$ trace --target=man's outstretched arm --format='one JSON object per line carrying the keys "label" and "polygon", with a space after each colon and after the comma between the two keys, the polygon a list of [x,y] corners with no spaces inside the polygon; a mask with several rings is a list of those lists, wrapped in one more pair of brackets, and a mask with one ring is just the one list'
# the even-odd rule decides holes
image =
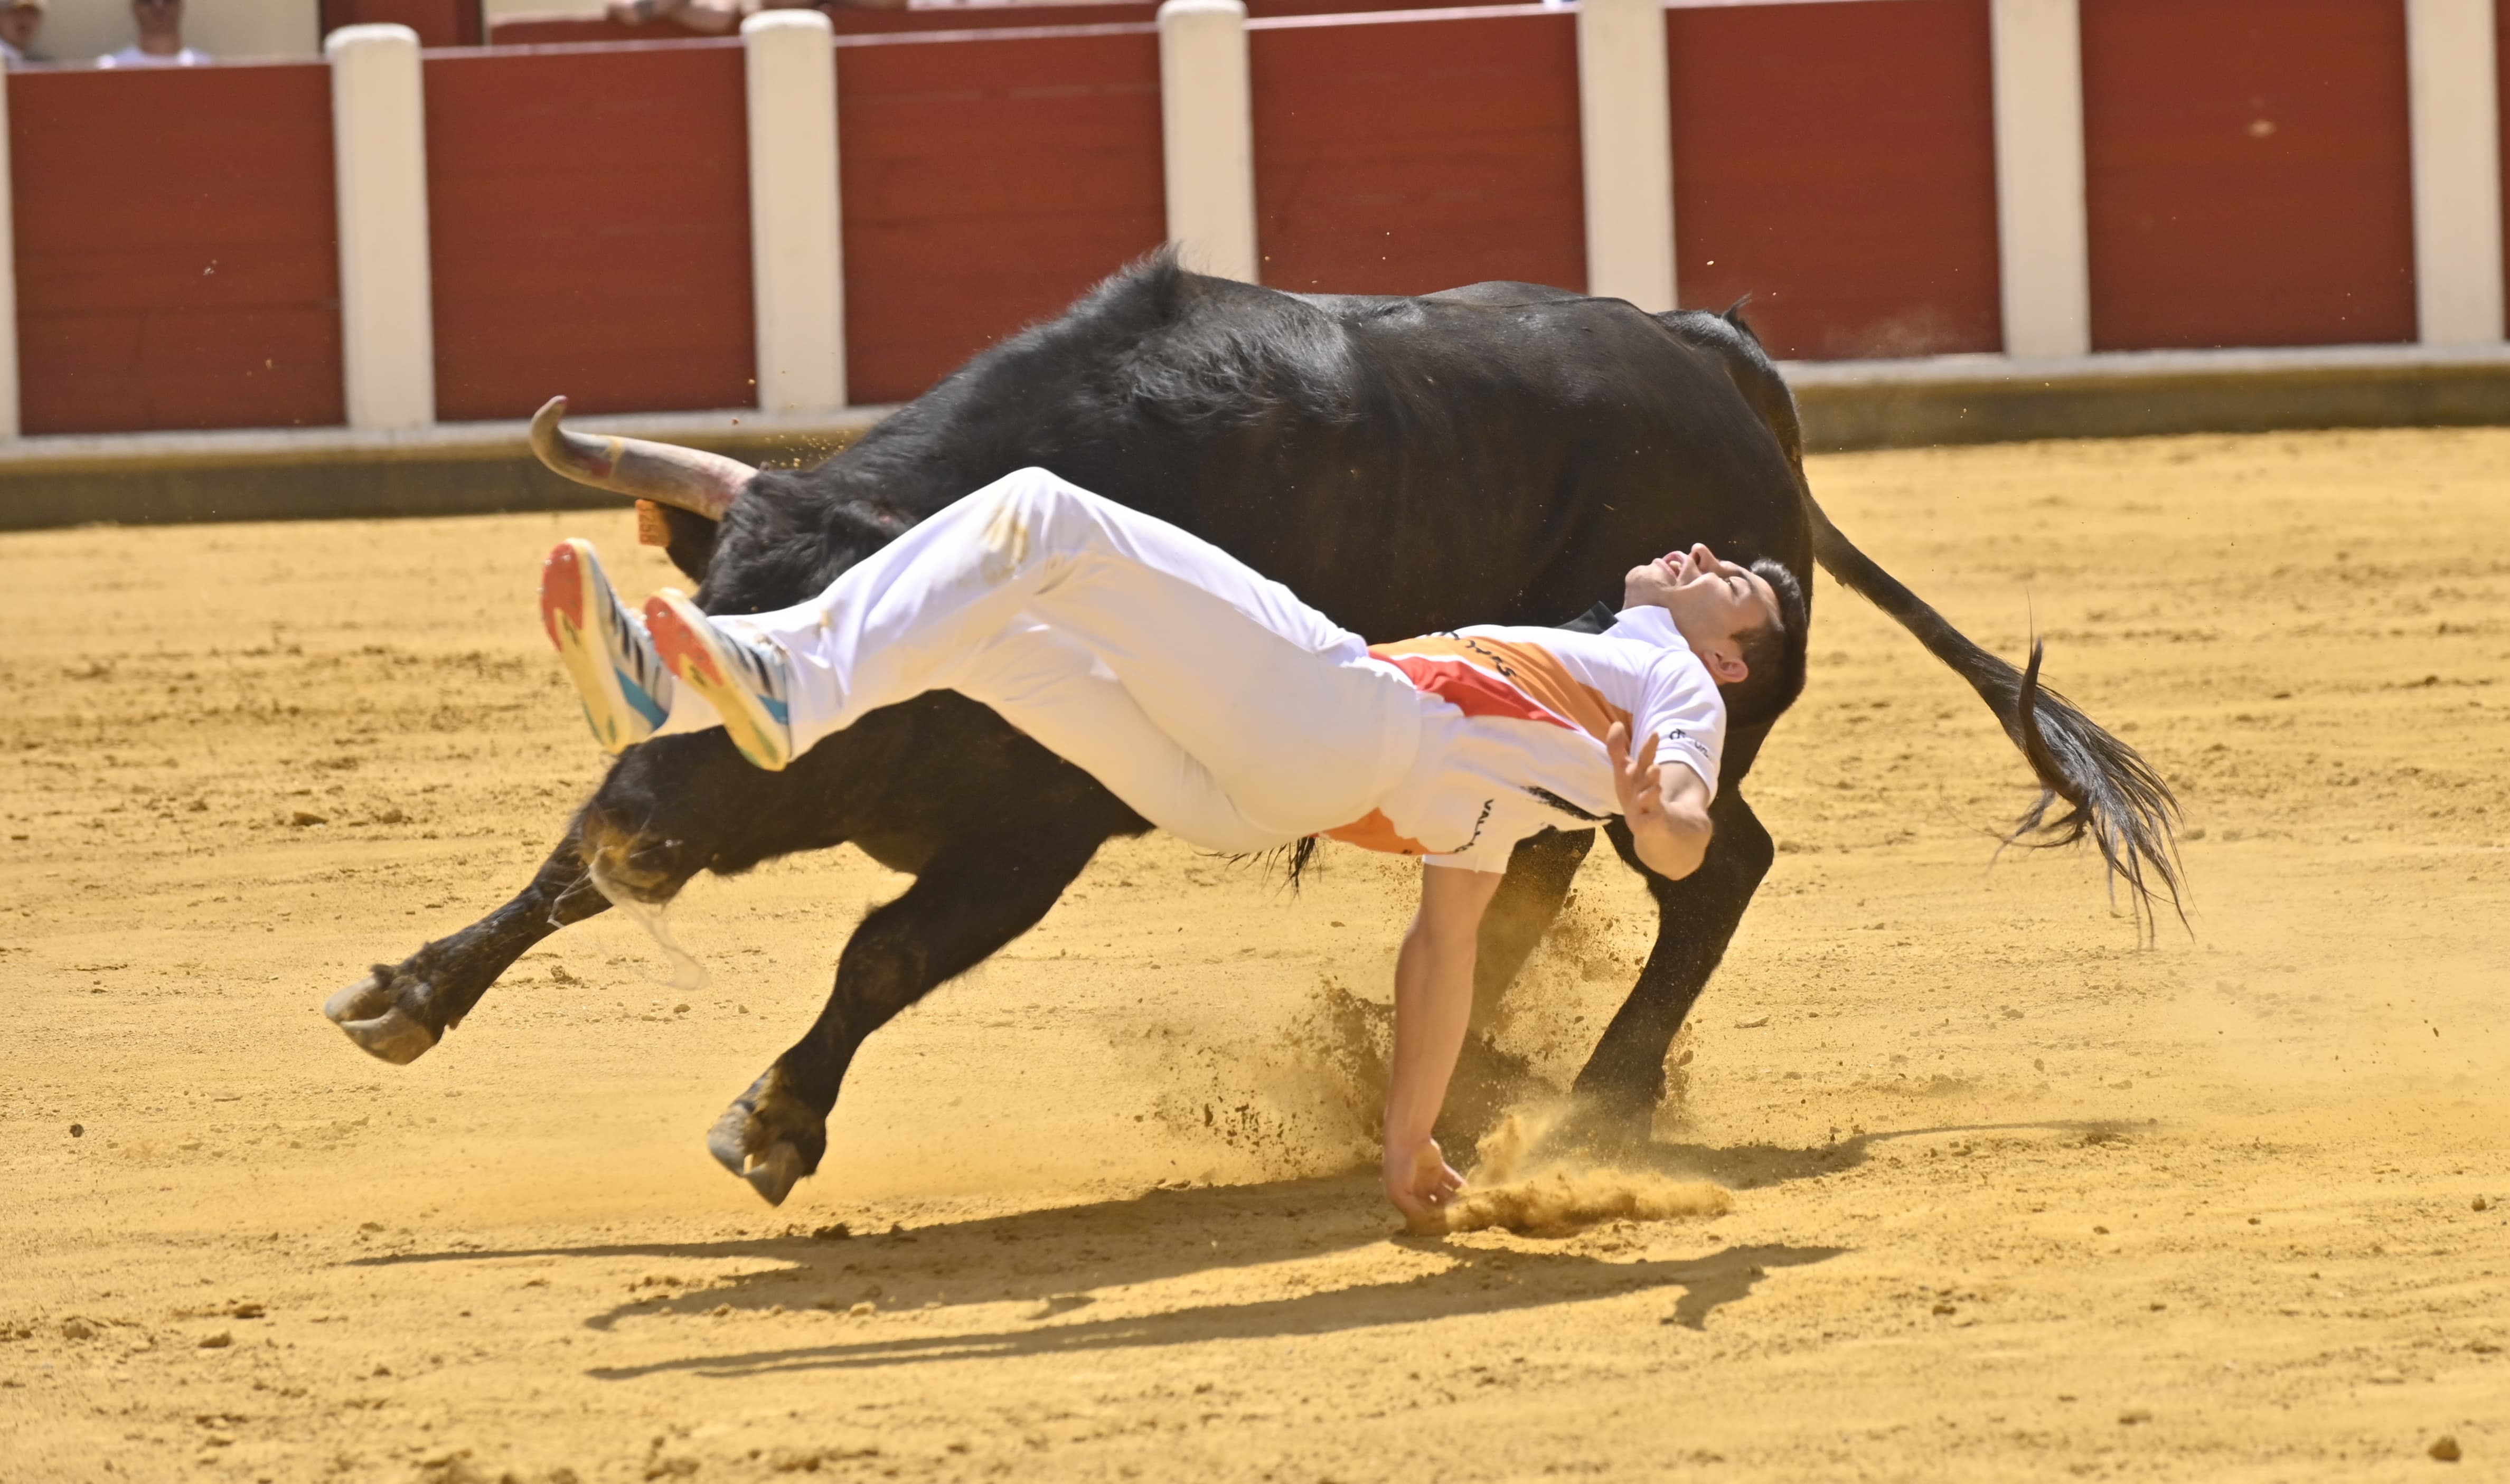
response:
{"label": "man's outstretched arm", "polygon": [[1431,1136],[1464,1036],[1470,1012],[1477,933],[1481,917],[1503,878],[1502,874],[1424,864],[1421,906],[1403,941],[1396,966],[1394,1039],[1387,1108],[1383,1178],[1387,1194],[1415,1228],[1436,1229],[1439,1209],[1464,1183]]}
{"label": "man's outstretched arm", "polygon": [[1626,729],[1616,722],[1606,739],[1620,806],[1637,853],[1650,869],[1670,880],[1682,880],[1699,869],[1714,830],[1707,811],[1711,800],[1706,783],[1689,768],[1678,764],[1660,767],[1655,762],[1658,739],[1651,734],[1635,757],[1628,752]]}

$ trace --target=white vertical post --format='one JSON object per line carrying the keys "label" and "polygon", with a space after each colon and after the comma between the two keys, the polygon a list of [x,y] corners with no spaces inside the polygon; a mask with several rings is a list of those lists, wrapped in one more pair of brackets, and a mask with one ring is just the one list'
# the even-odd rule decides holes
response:
{"label": "white vertical post", "polygon": [[6,68],[0,66],[0,442],[17,438],[21,428],[14,251],[13,186],[9,145],[9,116]]}
{"label": "white vertical post", "polygon": [[2006,354],[2023,358],[2081,357],[2091,349],[2079,0],[1993,0],[1991,14],[1994,106],[2003,331]]}
{"label": "white vertical post", "polygon": [[769,411],[835,410],[847,404],[837,101],[833,30],[827,16],[815,10],[784,9],[759,12],[743,21],[758,406]]}
{"label": "white vertical post", "polygon": [[1661,0],[1583,0],[1577,19],[1588,293],[1623,299],[1652,314],[1676,307],[1677,285],[1667,41]]}
{"label": "white vertical post", "polygon": [[2432,346],[2497,343],[2504,338],[2504,302],[2501,173],[2493,0],[2407,0],[2415,247],[2419,339]]}
{"label": "white vertical post", "polygon": [[423,85],[418,36],[409,26],[361,23],[331,32],[323,47],[330,63],[347,422],[354,428],[398,429],[427,427],[435,421],[435,377]]}
{"label": "white vertical post", "polygon": [[1260,279],[1246,10],[1240,0],[1164,0],[1158,13],[1160,44],[1162,135],[1167,234],[1188,266],[1199,272],[1253,283]]}

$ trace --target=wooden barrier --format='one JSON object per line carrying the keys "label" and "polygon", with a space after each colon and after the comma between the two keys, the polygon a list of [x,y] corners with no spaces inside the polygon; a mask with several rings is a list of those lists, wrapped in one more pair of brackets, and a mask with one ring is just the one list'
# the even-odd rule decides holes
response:
{"label": "wooden barrier", "polygon": [[1157,247],[1164,237],[1157,37],[1147,28],[1122,34],[1017,40],[967,39],[839,46],[837,65],[849,391],[856,403],[909,400],[970,355],[1031,322],[1051,316],[1115,267]]}
{"label": "wooden barrier", "polygon": [[564,393],[583,413],[740,407],[755,401],[742,52],[737,40],[656,47],[434,53],[425,61],[438,418],[450,421],[524,416],[554,393]]}
{"label": "wooden barrier", "polygon": [[1250,29],[1259,248],[1265,284],[1308,291],[1416,294],[1484,280],[1512,279],[1582,289],[1585,277],[1575,19],[1562,14],[1397,23]]}
{"label": "wooden barrier", "polygon": [[433,48],[480,46],[489,39],[479,0],[319,0],[320,22],[323,35],[352,24],[395,23],[404,25],[416,32],[424,46]]}
{"label": "wooden barrier", "polygon": [[2415,338],[2411,171],[2403,6],[2344,0],[2100,0],[2083,8],[2083,61],[2093,342],[2095,350],[2400,342]]}
{"label": "wooden barrier", "polygon": [[1675,9],[1667,14],[1673,129],[1677,282],[1686,306],[1720,308],[1749,293],[1748,318],[1776,356],[1842,360],[2001,349],[1993,111],[1986,0],[1900,0],[1881,3]]}
{"label": "wooden barrier", "polygon": [[[974,29],[1030,29],[1080,24],[1153,23],[1158,0],[1118,0],[1097,4],[1033,4],[1023,0],[1016,4],[916,10],[890,10],[833,6],[824,8],[838,36],[946,32]],[[637,43],[689,39],[694,33],[672,21],[627,25],[592,15],[517,15],[491,23],[488,40],[498,46],[593,42]],[[1400,10],[1417,5],[1422,0],[1249,0],[1248,13],[1260,17]],[[456,5],[464,0],[327,0],[333,5]],[[1506,5],[1520,0],[1441,0],[1445,3]]]}
{"label": "wooden barrier", "polygon": [[[2396,343],[2437,337],[2416,323],[2413,100],[2423,109],[2423,163],[2455,159],[2460,189],[2421,192],[2489,217],[2481,102],[2436,110],[2434,86],[2409,82],[2406,0],[2085,0],[2079,15],[2085,223],[2061,223],[2089,265],[2093,350]],[[746,408],[758,402],[743,52],[734,38],[437,51],[423,58],[436,416],[447,422],[519,418],[555,391],[589,413]],[[18,71],[8,79],[21,429],[29,435],[338,424],[345,417],[329,78],[320,63],[240,63],[162,72]],[[2001,351],[1994,68],[1990,0],[1768,3],[1670,0],[1665,19],[1677,284],[1682,303],[1714,308],[1750,293],[1752,323],[1780,357],[1831,361]],[[909,400],[970,356],[1046,316],[1167,236],[1159,39],[1148,2],[944,12],[842,12],[835,45],[847,392],[856,405]],[[1403,0],[1253,0],[1247,23],[1259,277],[1285,289],[1406,293],[1499,278],[1584,287],[1587,262],[1576,14],[1499,5],[1492,15],[1381,13]],[[442,31],[471,0],[325,0],[333,17],[408,14]],[[2488,283],[2497,251],[2475,230],[2446,259],[2462,282]],[[2510,0],[2492,9],[2496,58],[2510,74]],[[2453,343],[2495,343],[2473,313]],[[2078,347],[2084,295],[2068,298]]]}
{"label": "wooden barrier", "polygon": [[173,70],[140,79],[111,71],[21,71],[9,78],[22,430],[28,434],[322,425],[343,420],[328,69],[318,62]]}

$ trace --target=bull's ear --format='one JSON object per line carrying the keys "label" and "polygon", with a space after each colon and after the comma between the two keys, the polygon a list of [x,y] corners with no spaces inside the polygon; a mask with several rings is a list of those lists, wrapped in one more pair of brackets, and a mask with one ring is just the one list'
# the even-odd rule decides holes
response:
{"label": "bull's ear", "polygon": [[638,508],[640,538],[643,544],[663,546],[673,565],[697,585],[704,584],[721,528],[720,522],[673,507],[639,501]]}

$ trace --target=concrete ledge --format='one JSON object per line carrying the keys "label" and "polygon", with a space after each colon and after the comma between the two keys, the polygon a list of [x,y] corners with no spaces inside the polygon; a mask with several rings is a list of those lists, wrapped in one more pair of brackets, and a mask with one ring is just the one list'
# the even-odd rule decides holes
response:
{"label": "concrete ledge", "polygon": [[[1884,361],[1785,363],[1803,411],[1807,448],[1829,451],[2054,438],[2351,427],[2510,425],[2510,345],[2462,349],[2379,346],[2304,349],[2134,353],[2036,361],[1979,355]],[[452,424],[412,432],[320,429],[39,437],[0,442],[0,530],[106,522],[133,523],[467,514],[617,506],[616,498],[551,476],[528,452],[524,422]],[[763,464],[811,465],[848,444],[893,409],[867,406],[834,414],[684,413],[571,418],[570,428],[677,441]]]}
{"label": "concrete ledge", "polygon": [[1808,450],[1831,451],[2056,438],[2359,427],[2510,425],[2510,345],[2449,349],[2413,345],[2292,349],[2110,353],[2062,360],[2019,361],[1999,356],[1953,356],[1915,361],[1782,363],[1800,403]]}
{"label": "concrete ledge", "polygon": [[[31,529],[99,522],[143,523],[446,514],[621,507],[621,498],[570,482],[547,471],[529,451],[526,421],[446,424],[410,432],[336,428],[54,436],[0,441],[0,529]],[[782,415],[750,411],[573,417],[567,426],[581,431],[651,438],[721,452],[754,464],[807,465],[818,462],[851,442],[892,409],[866,406],[835,414]]]}

